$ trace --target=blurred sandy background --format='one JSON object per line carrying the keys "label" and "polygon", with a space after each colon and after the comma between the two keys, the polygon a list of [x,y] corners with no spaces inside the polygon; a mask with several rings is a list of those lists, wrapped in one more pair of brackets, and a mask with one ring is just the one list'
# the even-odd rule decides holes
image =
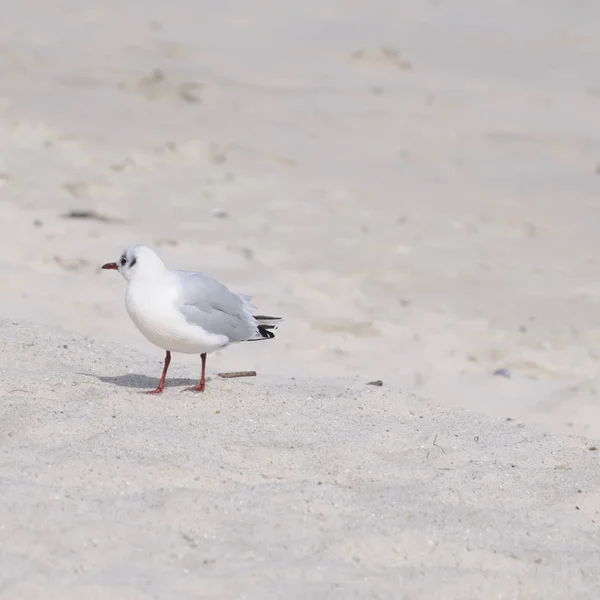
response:
{"label": "blurred sandy background", "polygon": [[[360,385],[372,379],[445,405],[517,420],[557,433],[600,436],[600,261],[600,5],[592,1],[341,1],[316,2],[172,0],[166,3],[125,0],[4,2],[0,30],[0,285],[0,314],[9,319],[25,319],[134,349],[152,359],[143,370],[151,386],[164,356],[143,339],[125,314],[122,278],[98,269],[131,242],[153,245],[170,266],[206,271],[237,291],[253,294],[261,311],[286,317],[276,342],[231,348],[208,361],[209,372],[256,368],[260,377],[351,377]],[[197,358],[177,356],[178,373],[195,379],[200,369]],[[107,353],[110,375],[120,375],[120,357]],[[66,218],[70,211],[94,211],[91,218]]]}
{"label": "blurred sandy background", "polygon": [[[8,3],[0,26],[1,188],[3,314],[30,317],[153,351],[128,322],[122,303],[123,281],[95,269],[133,241],[155,245],[171,266],[208,271],[238,290],[254,294],[263,310],[285,314],[288,320],[277,351],[267,345],[224,353],[212,367],[258,369],[263,373],[353,374],[397,383],[448,402],[529,418],[557,430],[600,434],[600,412],[597,407],[600,286],[598,282],[600,122],[599,9],[594,2],[485,2],[460,6],[447,2],[194,2],[179,0],[167,3],[105,2]],[[97,210],[108,222],[66,220],[60,216],[72,209]],[[491,375],[502,367],[511,371],[510,381]]]}

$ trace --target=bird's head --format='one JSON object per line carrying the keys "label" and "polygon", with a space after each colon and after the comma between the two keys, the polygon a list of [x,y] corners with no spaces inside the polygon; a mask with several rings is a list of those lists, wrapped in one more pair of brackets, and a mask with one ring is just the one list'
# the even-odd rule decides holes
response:
{"label": "bird's head", "polygon": [[152,275],[165,269],[165,265],[157,254],[149,247],[142,245],[131,245],[126,248],[122,252],[118,262],[107,263],[102,266],[102,269],[111,270],[117,270],[123,276],[125,280],[130,281],[134,278],[142,276]]}

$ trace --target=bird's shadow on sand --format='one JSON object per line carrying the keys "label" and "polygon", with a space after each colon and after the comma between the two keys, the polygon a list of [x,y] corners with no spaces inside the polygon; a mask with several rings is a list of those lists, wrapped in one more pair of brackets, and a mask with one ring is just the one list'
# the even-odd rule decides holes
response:
{"label": "bird's shadow on sand", "polygon": [[[121,387],[133,389],[151,390],[156,388],[159,382],[159,378],[155,377],[151,377],[141,374],[129,374],[113,376],[100,376],[90,373],[79,373],[88,377],[93,377],[103,382]],[[187,387],[198,385],[199,379],[168,378],[167,383],[168,387],[186,386]],[[207,383],[211,378],[206,377]]]}

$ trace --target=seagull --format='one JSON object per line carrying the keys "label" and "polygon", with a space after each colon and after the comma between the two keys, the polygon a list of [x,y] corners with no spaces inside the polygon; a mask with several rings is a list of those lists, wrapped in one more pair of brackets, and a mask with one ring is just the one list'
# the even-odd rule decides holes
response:
{"label": "seagull", "polygon": [[166,351],[163,372],[157,388],[145,393],[158,394],[163,392],[172,352],[191,354],[200,354],[202,363],[200,383],[183,391],[203,392],[205,388],[205,371],[207,354],[239,342],[271,339],[275,337],[273,332],[281,318],[254,314],[255,307],[251,304],[249,296],[235,293],[211,277],[202,273],[168,269],[158,255],[148,246],[136,244],[124,249],[118,261],[104,264],[101,269],[117,270],[127,282],[125,303],[128,314],[142,335],[153,344]]}

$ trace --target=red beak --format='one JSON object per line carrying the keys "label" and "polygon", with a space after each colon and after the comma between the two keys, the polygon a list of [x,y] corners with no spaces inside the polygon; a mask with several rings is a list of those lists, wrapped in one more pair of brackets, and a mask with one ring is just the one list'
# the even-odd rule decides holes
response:
{"label": "red beak", "polygon": [[117,264],[113,262],[114,263],[107,263],[105,264],[100,268],[105,269],[114,270],[118,270],[118,266]]}

